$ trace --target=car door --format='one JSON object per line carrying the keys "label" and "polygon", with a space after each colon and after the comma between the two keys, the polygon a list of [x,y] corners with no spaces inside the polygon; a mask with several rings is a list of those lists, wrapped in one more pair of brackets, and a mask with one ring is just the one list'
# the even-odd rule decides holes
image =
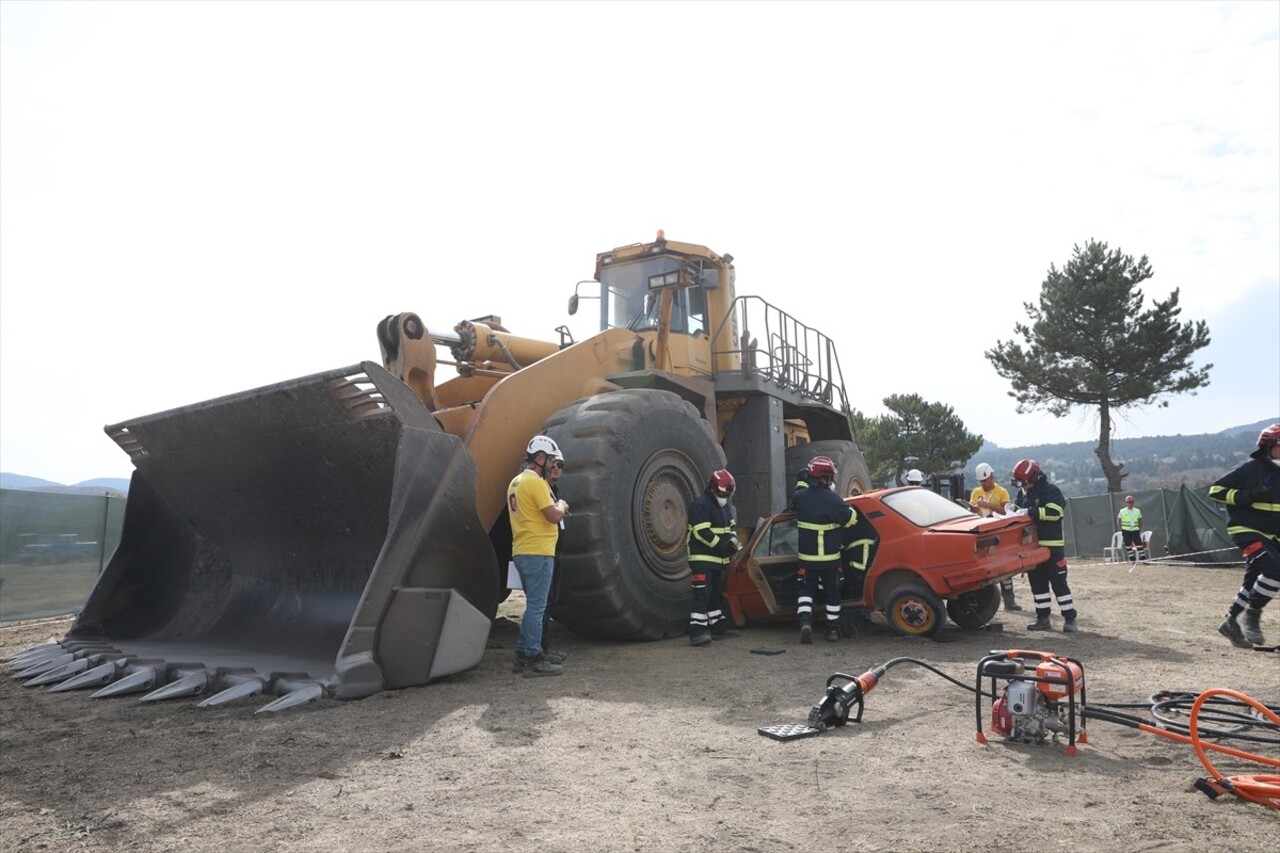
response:
{"label": "car door", "polygon": [[797,604],[798,586],[796,579],[798,564],[798,531],[795,516],[775,517],[756,540],[749,570],[753,581],[760,592],[770,613],[794,610]]}

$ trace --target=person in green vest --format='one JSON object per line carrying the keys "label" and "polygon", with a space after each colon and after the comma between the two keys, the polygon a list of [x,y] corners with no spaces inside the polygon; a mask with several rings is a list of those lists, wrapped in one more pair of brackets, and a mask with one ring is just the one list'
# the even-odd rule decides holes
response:
{"label": "person in green vest", "polygon": [[1123,544],[1127,552],[1131,552],[1135,563],[1142,555],[1143,550],[1142,535],[1142,513],[1135,505],[1135,498],[1131,495],[1125,497],[1125,507],[1120,510],[1117,519],[1117,524],[1123,538]]}

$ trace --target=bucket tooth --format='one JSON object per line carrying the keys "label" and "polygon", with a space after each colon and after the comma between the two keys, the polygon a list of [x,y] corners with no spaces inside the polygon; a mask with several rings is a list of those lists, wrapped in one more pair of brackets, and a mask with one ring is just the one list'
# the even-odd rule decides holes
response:
{"label": "bucket tooth", "polygon": [[61,692],[105,685],[116,679],[123,670],[127,659],[113,660],[91,668],[50,688],[50,692]]}
{"label": "bucket tooth", "polygon": [[133,672],[91,694],[90,698],[104,698],[112,696],[129,694],[150,690],[159,679],[161,671],[159,667],[148,666]]}
{"label": "bucket tooth", "polygon": [[324,695],[324,687],[318,683],[312,682],[305,684],[298,685],[270,703],[259,708],[255,713],[269,713],[283,710],[315,701]]}
{"label": "bucket tooth", "polygon": [[65,653],[60,643],[49,643],[34,647],[6,656],[5,661],[11,668],[20,668],[31,664],[43,659]]}
{"label": "bucket tooth", "polygon": [[197,707],[213,707],[222,705],[239,699],[262,694],[266,687],[266,681],[261,678],[253,677],[240,680],[212,696],[198,703]]}
{"label": "bucket tooth", "polygon": [[9,664],[13,679],[22,679],[44,674],[51,668],[55,668],[73,660],[95,655],[119,653],[114,647],[97,642],[90,643],[76,642],[62,644],[35,654],[16,659]]}
{"label": "bucket tooth", "polygon": [[28,688],[56,683],[74,675],[81,673],[98,664],[101,660],[100,656],[82,657],[44,673],[27,681],[24,685]]}
{"label": "bucket tooth", "polygon": [[48,658],[38,663],[33,664],[15,673],[11,677],[16,680],[25,680],[45,673],[70,663],[76,659],[74,654],[66,653],[54,657]]}
{"label": "bucket tooth", "polygon": [[200,695],[208,689],[211,675],[207,670],[184,675],[157,689],[139,698],[139,702],[150,702],[168,699]]}

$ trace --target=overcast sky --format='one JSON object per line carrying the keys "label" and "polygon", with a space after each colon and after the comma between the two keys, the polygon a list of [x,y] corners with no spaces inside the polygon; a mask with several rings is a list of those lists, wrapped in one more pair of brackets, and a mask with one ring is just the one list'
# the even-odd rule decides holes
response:
{"label": "overcast sky", "polygon": [[0,1],[0,470],[68,483],[130,474],[129,458],[102,433],[103,425],[379,356],[374,327],[384,315],[412,309],[436,327],[495,312],[517,333],[551,340],[559,323],[588,335],[594,313],[565,314],[574,283],[592,276],[596,252],[665,235],[736,256],[739,294],[759,295],[835,338],[853,405],[875,415],[891,392],[952,404],[969,429],[1003,446],[1097,439],[1094,413],[1020,415],[982,352],[1012,334],[1048,271],[1090,237],[1151,260],[1148,299],[1180,289],[1185,318],[1206,319],[1214,341],[1197,362],[1215,364],[1209,389],[1122,417],[1116,437],[1213,431],[1280,415],[1280,2],[900,3],[84,3]]}

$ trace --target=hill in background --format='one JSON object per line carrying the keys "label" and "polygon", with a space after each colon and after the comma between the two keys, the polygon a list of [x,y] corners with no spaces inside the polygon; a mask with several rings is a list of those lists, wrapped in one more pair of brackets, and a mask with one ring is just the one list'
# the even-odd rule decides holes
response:
{"label": "hill in background", "polygon": [[5,489],[46,492],[61,494],[114,495],[128,495],[129,480],[118,478],[98,478],[71,485],[62,484],[34,477],[0,471],[0,488]]}
{"label": "hill in background", "polygon": [[[1112,461],[1124,463],[1124,491],[1160,488],[1204,487],[1218,479],[1226,471],[1243,461],[1255,449],[1259,430],[1280,421],[1279,417],[1226,429],[1217,433],[1113,439],[1111,443]],[[1094,450],[1097,445],[1096,440],[1006,448],[986,442],[965,467],[966,483],[972,485],[974,465],[986,461],[996,469],[998,482],[1006,483],[1014,465],[1023,458],[1035,459],[1067,497],[1106,494],[1107,484]]]}

